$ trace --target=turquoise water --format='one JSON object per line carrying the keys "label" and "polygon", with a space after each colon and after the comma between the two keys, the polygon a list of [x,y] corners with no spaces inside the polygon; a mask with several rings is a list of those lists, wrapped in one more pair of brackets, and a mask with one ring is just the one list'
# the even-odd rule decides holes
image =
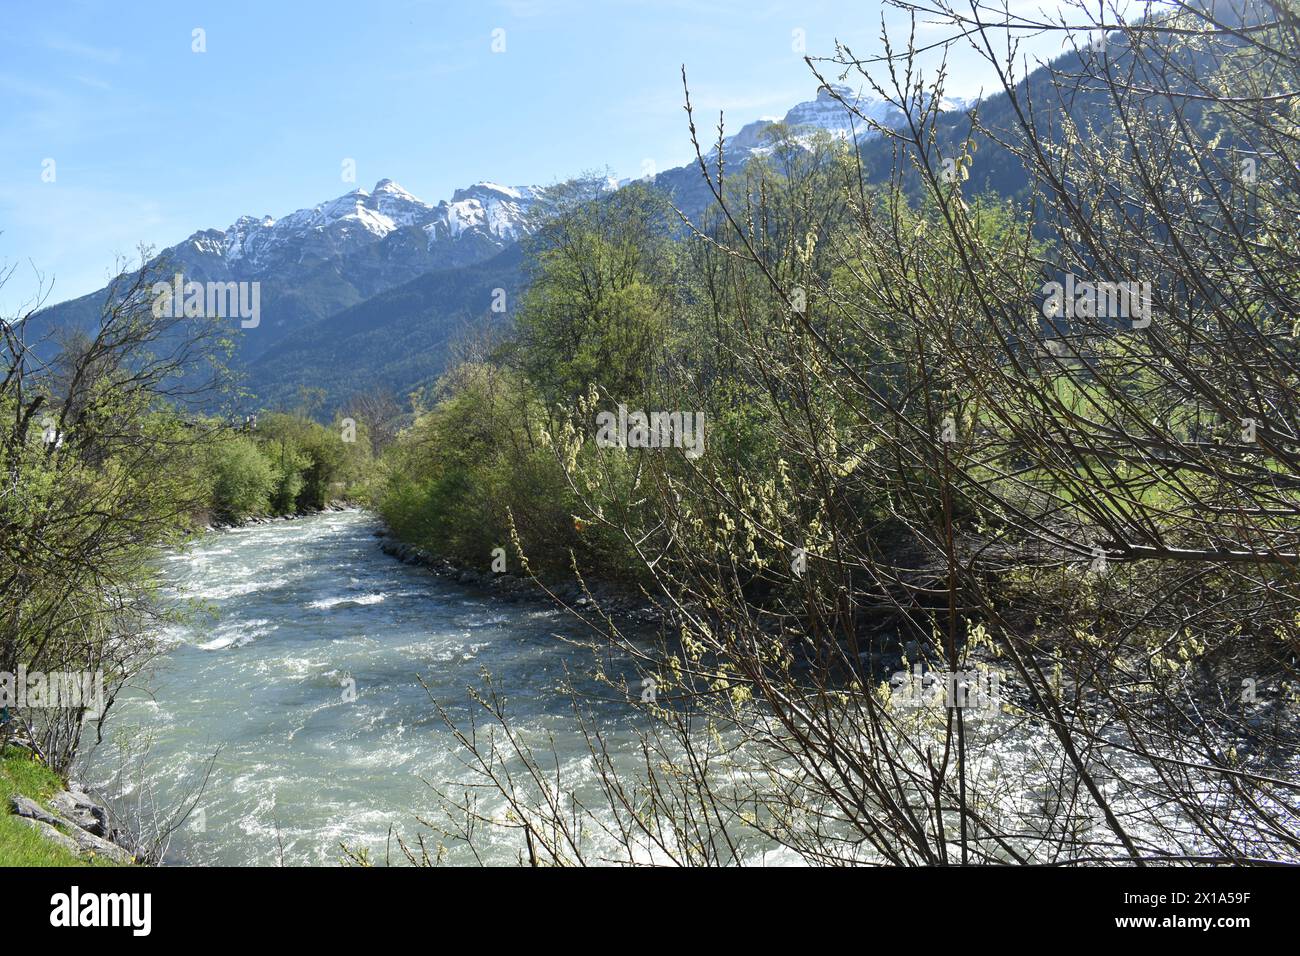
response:
{"label": "turquoise water", "polygon": [[[458,744],[436,712],[433,699],[449,709],[460,724],[472,712],[465,693],[490,670],[516,724],[537,742],[553,733],[561,768],[580,776],[589,753],[574,729],[570,698],[560,686],[589,665],[589,656],[556,636],[577,634],[572,617],[537,603],[510,604],[435,577],[381,553],[374,518],[355,510],[207,534],[191,549],[164,559],[170,599],[203,601],[211,610],[159,634],[168,650],[111,711],[103,744],[89,752],[80,774],[128,817],[155,818],[180,802],[200,778],[208,756],[221,748],[193,820],[173,835],[168,859],[198,864],[323,864],[341,861],[340,842],[383,860],[393,833],[410,838],[423,830],[415,816],[432,814],[437,802],[426,784],[469,780]],[[631,743],[633,722],[644,719],[620,699],[599,705],[600,724],[615,746]],[[519,843],[507,833],[487,841],[488,860],[514,862]],[[116,737],[150,749],[144,769],[123,768]]]}

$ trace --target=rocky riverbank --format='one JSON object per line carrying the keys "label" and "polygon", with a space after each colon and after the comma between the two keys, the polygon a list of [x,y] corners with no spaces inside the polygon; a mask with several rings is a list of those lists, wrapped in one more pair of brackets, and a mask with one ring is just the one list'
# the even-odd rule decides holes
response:
{"label": "rocky riverbank", "polygon": [[[128,865],[138,862],[130,835],[114,827],[110,813],[105,805],[85,791],[79,784],[72,782],[67,787],[40,801],[22,794],[11,794],[5,810],[34,830],[46,841],[85,861],[106,860],[119,865]],[[7,746],[30,754],[34,752],[31,742],[22,738],[10,738]]]}
{"label": "rocky riverbank", "polygon": [[229,530],[242,527],[272,524],[278,522],[294,520],[315,514],[356,510],[358,506],[349,501],[334,501],[319,509],[310,509],[284,515],[274,515],[270,516],[260,515],[251,516],[237,521],[227,522],[214,520],[203,526],[202,530],[213,531]]}
{"label": "rocky riverbank", "polygon": [[[530,577],[510,572],[481,571],[433,554],[422,548],[399,540],[386,529],[377,532],[384,553],[407,564],[424,568],[438,576],[465,586],[490,592],[494,598],[507,602],[534,601],[560,604],[581,613],[603,613],[632,624],[647,625],[660,622],[663,614],[642,595],[632,594],[604,582],[588,581],[586,590],[575,582],[565,582],[543,587]],[[288,521],[314,514],[357,510],[359,506],[349,501],[335,501],[318,510],[279,516],[253,516],[234,523],[213,522],[207,529],[216,531]]]}
{"label": "rocky riverbank", "polygon": [[377,531],[382,552],[407,564],[422,567],[441,577],[465,586],[489,592],[496,599],[509,602],[534,601],[557,603],[583,614],[605,614],[634,625],[651,625],[662,621],[662,613],[642,595],[633,595],[602,582],[587,582],[586,590],[575,582],[565,582],[544,587],[530,577],[509,572],[486,572],[467,567],[392,537],[388,531]]}

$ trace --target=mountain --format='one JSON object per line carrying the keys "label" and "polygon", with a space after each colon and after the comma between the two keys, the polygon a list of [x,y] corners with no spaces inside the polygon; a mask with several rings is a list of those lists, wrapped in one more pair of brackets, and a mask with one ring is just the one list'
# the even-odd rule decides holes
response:
{"label": "mountain", "polygon": [[[159,256],[188,279],[261,282],[261,321],[256,328],[242,329],[232,322],[238,350],[235,360],[256,405],[289,403],[303,384],[326,389],[325,414],[333,412],[355,391],[386,385],[399,395],[435,378],[446,367],[455,338],[469,329],[498,328],[509,316],[491,312],[493,290],[504,290],[512,307],[525,282],[525,258],[518,244],[548,212],[548,190],[479,182],[434,205],[421,200],[386,178],[369,191],[359,189],[281,218],[244,216],[224,230],[203,229]],[[820,87],[813,99],[792,106],[782,118],[750,122],[723,142],[731,172],[772,149],[772,133],[779,122],[798,145],[825,134],[855,141],[866,183],[888,182],[897,161],[896,145],[861,117],[884,127],[899,127],[907,117],[895,106],[841,85]],[[1022,163],[999,143],[1016,141],[1021,116],[1003,92],[975,102],[945,98],[940,104],[935,132],[935,156],[954,156],[968,136],[980,147],[963,192],[1021,198],[1029,187]],[[1059,100],[1051,71],[1084,72],[1081,54],[1070,52],[1019,81],[1018,96],[1037,105],[1033,114],[1046,140],[1059,140],[1065,120],[1102,129],[1113,121],[1111,101],[1102,86],[1073,91],[1068,104]],[[696,163],[661,172],[652,180],[687,217],[697,218],[713,201]],[[59,327],[93,325],[105,300],[106,289],[44,310],[29,320],[28,344]],[[905,164],[899,177],[903,189],[915,195],[922,189],[919,172]],[[1108,57],[1117,64],[1125,59],[1124,43],[1113,39]],[[1204,107],[1194,101],[1187,106],[1187,119],[1200,124]],[[990,133],[973,132],[972,109]],[[1206,67],[1193,51],[1189,68]],[[840,99],[852,104],[863,117],[852,116]],[[610,190],[627,184],[610,180]]]}
{"label": "mountain", "polygon": [[284,336],[246,365],[244,371],[261,404],[271,407],[293,405],[300,384],[325,389],[325,414],[345,408],[348,397],[382,386],[402,400],[414,389],[431,382],[445,368],[457,342],[466,337],[492,338],[498,334],[510,318],[491,309],[499,289],[507,306],[516,302],[523,288],[523,253],[518,243],[511,243],[489,260],[471,265],[431,271],[308,326],[300,334]]}
{"label": "mountain", "polygon": [[[478,183],[435,205],[421,201],[392,180],[382,179],[369,191],[360,188],[318,205],[279,218],[242,216],[224,230],[202,229],[156,256],[155,264],[194,282],[259,282],[261,307],[258,326],[237,334],[236,364],[248,365],[287,335],[300,334],[313,324],[429,272],[471,266],[495,256],[528,232],[528,215],[545,197],[545,190]],[[51,307],[29,320],[29,341],[56,327],[91,327],[106,299],[107,289]]]}
{"label": "mountain", "polygon": [[[760,119],[747,124],[723,141],[725,167],[732,175],[752,159],[771,153],[777,141],[774,135],[779,129],[782,133],[781,141],[809,148],[815,139],[828,135],[833,139],[853,142],[864,156],[870,182],[887,179],[893,156],[892,147],[867,120],[889,128],[898,128],[906,121],[906,115],[893,104],[874,96],[855,92],[846,85],[819,86],[814,99],[796,104],[781,117]],[[677,207],[690,216],[695,217],[713,203],[713,197],[702,177],[697,163],[664,171],[655,178],[655,185],[666,193]],[[968,110],[976,102],[945,96],[939,105],[939,123],[951,127],[969,123]],[[711,171],[717,159],[716,145],[704,155]],[[862,116],[850,111],[846,104],[851,104]]]}
{"label": "mountain", "polygon": [[[894,128],[901,126],[906,118],[904,112],[893,104],[874,96],[856,92],[850,87],[842,85],[820,86],[814,100],[802,102],[791,108],[780,120],[762,119],[746,124],[739,132],[724,140],[725,155],[732,161],[744,162],[749,156],[770,150],[770,139],[765,134],[779,122],[789,129],[796,141],[805,140],[818,133],[827,133],[837,139],[851,139],[862,142],[878,137],[880,133],[869,125],[867,121]],[[939,105],[942,113],[960,113],[971,105],[959,98],[945,97]],[[845,104],[852,106],[856,113],[850,111]]]}
{"label": "mountain", "polygon": [[[322,203],[280,217],[243,215],[225,229],[203,229],[161,252],[155,263],[194,282],[259,282],[260,314],[257,327],[243,329],[231,321],[236,350],[233,362],[256,406],[292,403],[301,384],[326,389],[326,415],[355,392],[385,385],[400,396],[437,376],[447,364],[449,348],[466,329],[504,319],[490,310],[494,290],[503,289],[513,304],[524,283],[524,259],[518,244],[548,212],[548,189],[478,182],[435,204],[422,201],[390,179],[382,179],[369,191],[359,188]],[[825,86],[812,100],[794,105],[780,121],[799,139],[823,132],[864,143],[880,136],[850,115]],[[47,309],[29,319],[28,342],[57,328],[93,326],[107,297],[107,289]],[[654,181],[687,215],[696,216],[712,201],[694,163],[658,174]],[[771,149],[768,132],[777,120],[760,120],[745,126],[724,143],[732,169]],[[883,126],[901,123],[903,114],[885,102],[835,86],[835,91]],[[964,104],[945,101],[944,108],[955,113]],[[627,184],[609,181],[611,190]]]}
{"label": "mountain", "polygon": [[[413,253],[423,242],[423,250],[433,256],[450,253],[450,244],[475,237],[499,249],[525,234],[528,210],[545,191],[478,183],[433,206],[418,199],[390,179],[382,179],[370,193],[362,188],[316,206],[280,218],[243,216],[221,234],[219,249],[208,249],[223,256],[228,265],[252,277],[271,274],[307,259],[343,258],[371,244],[396,236],[407,241],[403,248]],[[207,243],[217,237],[204,233],[190,239]],[[417,238],[404,231],[414,229],[423,234]]]}

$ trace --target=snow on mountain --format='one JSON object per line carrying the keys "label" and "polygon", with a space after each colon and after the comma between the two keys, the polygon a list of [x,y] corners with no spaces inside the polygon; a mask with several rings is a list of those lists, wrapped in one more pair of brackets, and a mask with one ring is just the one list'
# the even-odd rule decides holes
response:
{"label": "snow on mountain", "polygon": [[[257,275],[309,261],[320,261],[350,254],[410,228],[422,230],[426,247],[431,250],[442,243],[459,242],[472,235],[478,242],[501,248],[531,231],[530,220],[548,193],[541,187],[511,187],[486,180],[456,191],[451,198],[432,205],[416,197],[390,179],[381,179],[372,190],[358,189],[309,208],[298,210],[280,218],[243,216],[223,232],[208,230],[191,237],[187,244],[196,251],[224,259],[226,265],[242,273]],[[820,87],[814,99],[795,105],[780,119],[801,142],[822,131],[838,138],[869,138],[875,135],[862,116],[888,127],[900,124],[904,115],[893,105],[843,86]],[[766,133],[776,120],[761,119],[747,125],[727,140],[727,149],[739,160],[771,150]],[[943,109],[964,109],[962,101],[945,99]],[[853,115],[837,98],[837,94],[863,115]],[[612,190],[634,180],[610,180]]]}
{"label": "snow on mountain", "polygon": [[432,207],[412,195],[390,179],[382,179],[376,184],[372,196],[377,211],[396,226],[404,226],[419,225],[432,212]]}
{"label": "snow on mountain", "polygon": [[434,208],[432,218],[422,226],[431,243],[448,238],[458,238],[467,230],[478,229],[499,240],[516,240],[528,231],[528,216],[535,202],[546,194],[542,188],[516,188],[488,182],[480,182],[466,189],[457,190],[450,201],[444,201]]}
{"label": "snow on mountain", "polygon": [[[381,179],[370,191],[361,188],[279,218],[242,216],[225,230],[202,230],[172,250],[192,266],[214,274],[253,278],[294,276],[327,262],[350,264],[342,267],[360,295],[369,295],[427,270],[475,263],[527,235],[548,206],[548,190],[537,187],[516,187],[483,180],[453,193],[452,197],[432,205],[416,197],[390,179]],[[725,142],[733,162],[769,152],[773,145],[766,133],[777,122],[784,122],[798,142],[808,144],[814,135],[866,139],[878,134],[864,119],[886,126],[898,126],[905,118],[900,110],[879,98],[854,92],[847,86],[820,87],[814,99],[794,105],[780,120],[765,118],[748,124]],[[612,191],[636,180],[610,178],[606,186]],[[945,99],[943,109],[964,109],[965,102]],[[669,176],[691,170],[667,170]]]}
{"label": "snow on mountain", "polygon": [[[786,125],[796,128],[812,128],[824,130],[838,136],[849,137],[856,127],[859,137],[869,131],[863,118],[889,126],[897,125],[905,117],[894,105],[869,95],[859,95],[847,86],[820,87],[815,99],[798,104],[789,110],[784,119]],[[861,117],[847,108],[845,103],[851,104]],[[836,94],[846,102],[841,103]]]}
{"label": "snow on mountain", "polygon": [[501,244],[518,238],[528,230],[527,217],[531,205],[544,190],[512,187],[484,182],[455,192],[452,199],[434,206],[415,197],[390,179],[381,179],[371,192],[360,188],[323,203],[288,214],[282,218],[242,216],[225,231],[221,250],[228,262],[256,272],[268,268],[288,256],[301,258],[304,249],[336,254],[380,240],[407,226],[423,229],[429,244],[460,237],[467,232],[478,232]]}
{"label": "snow on mountain", "polygon": [[[905,119],[904,113],[894,105],[872,95],[855,92],[852,88],[841,85],[819,87],[815,99],[794,105],[779,121],[791,129],[796,141],[805,142],[818,133],[825,132],[838,139],[856,138],[859,142],[880,134],[868,124],[868,120],[887,127],[898,127]],[[760,119],[746,125],[737,133],[725,140],[725,148],[735,154],[764,153],[772,148],[765,134],[778,120]],[[945,97],[939,106],[942,112],[966,109],[967,103],[961,99]]]}

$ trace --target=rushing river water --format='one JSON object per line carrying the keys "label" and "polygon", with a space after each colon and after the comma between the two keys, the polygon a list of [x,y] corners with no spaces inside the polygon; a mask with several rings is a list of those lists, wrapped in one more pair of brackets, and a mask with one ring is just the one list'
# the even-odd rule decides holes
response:
{"label": "rushing river water", "polygon": [[[431,696],[460,719],[472,713],[465,693],[487,670],[507,698],[511,717],[535,740],[554,733],[560,765],[578,771],[588,752],[574,730],[570,700],[561,683],[588,664],[587,656],[555,636],[573,632],[571,618],[537,603],[508,604],[400,563],[380,551],[374,518],[354,510],[205,535],[194,547],[164,559],[170,592],[178,600],[200,600],[211,610],[161,635],[169,648],[154,670],[119,700],[106,723],[105,743],[90,753],[81,774],[130,815],[143,799],[145,778],[163,808],[185,797],[214,751],[221,749],[193,820],[173,837],[169,859],[202,864],[291,864],[327,864],[341,861],[340,842],[383,860],[391,828],[409,838],[422,830],[414,816],[431,813],[436,801],[426,784],[469,779],[458,744],[438,716]],[[634,709],[619,702],[602,707],[602,729],[616,742],[629,739]],[[151,743],[144,774],[122,773],[115,738]],[[515,844],[489,847],[489,860],[514,861]]]}
{"label": "rushing river water", "polygon": [[[547,768],[549,797],[566,806],[600,808],[599,779],[565,685],[575,687],[619,774],[641,767],[638,736],[649,718],[642,709],[584,676],[593,665],[588,652],[562,638],[582,635],[579,622],[541,602],[514,603],[452,583],[383,554],[373,517],[355,510],[207,534],[188,549],[163,558],[168,597],[204,607],[158,635],[166,650],[154,668],[121,696],[106,722],[105,743],[85,751],[77,776],[110,801],[121,817],[134,824],[187,804],[214,753],[211,772],[191,820],[172,837],[167,861],[200,864],[334,864],[346,859],[342,845],[378,861],[404,861],[394,836],[443,842],[417,819],[443,820],[432,784],[461,796],[467,784],[482,783],[465,765],[466,752],[438,714],[440,704],[458,727],[492,724],[467,694],[490,674],[513,727]],[[1053,743],[1044,728],[1017,718],[971,722],[971,774],[1000,792],[1000,810],[1020,832],[1036,824],[1050,782],[1038,767]],[[494,825],[477,832],[474,853],[456,840],[447,841],[449,862],[517,862],[521,849],[518,829]],[[751,835],[744,837],[744,858],[751,863],[797,862],[797,856]],[[1170,822],[1167,811],[1115,794],[1132,816],[1129,832],[1141,832],[1144,817]],[[498,823],[507,818],[501,795],[479,789],[478,812]],[[607,658],[603,670],[636,681],[630,662]],[[584,845],[584,858],[599,861],[608,847]],[[121,742],[145,758],[123,761]],[[1150,778],[1149,768],[1132,767],[1134,777]],[[1039,849],[1029,840],[1022,849],[1032,859]]]}

